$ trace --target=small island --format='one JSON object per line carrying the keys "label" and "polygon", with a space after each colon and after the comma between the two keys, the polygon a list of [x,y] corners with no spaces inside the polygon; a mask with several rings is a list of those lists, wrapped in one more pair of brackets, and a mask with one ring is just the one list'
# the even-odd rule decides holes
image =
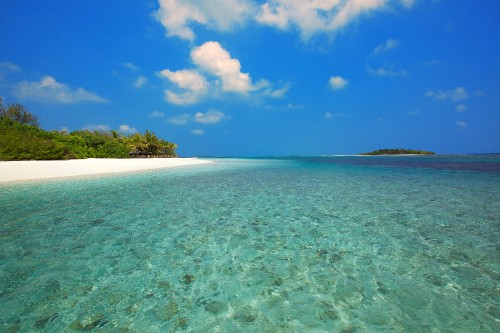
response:
{"label": "small island", "polygon": [[434,155],[435,153],[430,151],[418,150],[407,149],[395,148],[389,149],[385,148],[387,149],[381,149],[370,152],[357,154],[360,155],[412,155]]}

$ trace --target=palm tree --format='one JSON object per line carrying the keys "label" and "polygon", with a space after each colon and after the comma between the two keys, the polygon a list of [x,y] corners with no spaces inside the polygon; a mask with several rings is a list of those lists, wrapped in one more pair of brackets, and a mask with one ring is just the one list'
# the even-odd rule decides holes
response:
{"label": "palm tree", "polygon": [[137,156],[145,151],[147,147],[145,143],[142,135],[138,133],[136,133],[127,137],[127,145],[128,143],[130,149],[130,153],[136,156]]}
{"label": "palm tree", "polygon": [[154,156],[155,155],[159,155],[160,146],[160,142],[155,133],[148,130],[147,129],[144,135],[144,140],[147,147],[147,153]]}
{"label": "palm tree", "polygon": [[120,135],[119,135],[118,131],[114,130],[112,130],[110,131],[114,139],[119,139]]}

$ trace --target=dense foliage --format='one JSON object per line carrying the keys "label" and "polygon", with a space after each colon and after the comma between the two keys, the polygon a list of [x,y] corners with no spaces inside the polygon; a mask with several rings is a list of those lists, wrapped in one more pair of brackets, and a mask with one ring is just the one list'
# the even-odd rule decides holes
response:
{"label": "dense foliage", "polygon": [[436,153],[428,151],[420,150],[416,150],[406,149],[396,148],[394,149],[381,149],[374,151],[366,153],[362,153],[359,155],[398,155],[405,154],[424,155],[432,155]]}
{"label": "dense foliage", "polygon": [[15,122],[22,124],[26,124],[35,126],[39,127],[38,119],[36,116],[27,111],[23,105],[15,103],[5,106],[3,104],[3,100],[0,96],[0,119],[7,118]]}
{"label": "dense foliage", "polygon": [[68,133],[64,131],[47,131],[38,127],[37,117],[27,112],[23,105],[15,104],[4,106],[0,98],[0,160],[46,160],[69,159],[98,158],[158,157],[176,157],[176,144],[158,138],[155,133],[146,130],[145,134],[138,133],[127,136],[123,136],[115,131],[108,132],[83,130],[75,131]]}

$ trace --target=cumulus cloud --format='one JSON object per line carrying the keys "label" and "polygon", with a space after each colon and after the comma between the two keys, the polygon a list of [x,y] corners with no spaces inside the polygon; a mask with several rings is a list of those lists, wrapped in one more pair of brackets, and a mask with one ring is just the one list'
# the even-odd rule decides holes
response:
{"label": "cumulus cloud", "polygon": [[209,110],[208,112],[204,113],[199,112],[195,114],[193,119],[195,122],[207,124],[213,124],[218,123],[229,118],[228,116],[227,116],[222,112],[215,110]]}
{"label": "cumulus cloud", "polygon": [[123,134],[133,134],[138,132],[137,129],[131,127],[128,125],[124,124],[119,126],[119,130],[118,131]]}
{"label": "cumulus cloud", "polygon": [[460,129],[464,129],[468,127],[468,124],[466,122],[462,121],[455,121],[456,126],[460,128]]}
{"label": "cumulus cloud", "polygon": [[241,65],[238,59],[232,58],[229,52],[222,47],[218,42],[211,41],[205,43],[198,47],[194,48],[191,52],[191,57],[194,63],[203,70],[211,74],[220,78],[222,82],[222,90],[228,92],[246,93],[253,90],[250,74],[241,72]]}
{"label": "cumulus cloud", "polygon": [[147,84],[148,80],[147,78],[143,76],[139,76],[135,81],[134,83],[134,87],[136,88],[140,88]]}
{"label": "cumulus cloud", "polygon": [[159,76],[169,80],[179,88],[184,91],[177,93],[167,89],[165,92],[166,100],[173,104],[182,105],[192,104],[198,102],[206,93],[208,88],[208,84],[204,76],[202,76],[197,70],[181,70],[174,72],[167,69],[160,71]]}
{"label": "cumulus cloud", "polygon": [[424,96],[436,99],[437,100],[449,100],[453,102],[464,100],[468,98],[468,94],[465,88],[463,87],[457,87],[454,89],[445,91],[441,90],[433,91],[430,90],[425,93]]}
{"label": "cumulus cloud", "polygon": [[395,48],[398,46],[399,46],[400,42],[397,40],[392,39],[388,39],[385,43],[382,44],[377,46],[372,52],[372,55],[377,55],[386,52]]}
{"label": "cumulus cloud", "polygon": [[168,37],[178,37],[192,42],[196,37],[193,28],[199,26],[217,31],[228,31],[237,26],[243,25],[249,22],[256,22],[260,24],[274,27],[283,30],[294,28],[298,30],[303,40],[307,40],[315,35],[323,33],[332,34],[353,22],[363,15],[379,10],[385,9],[396,2],[406,8],[411,8],[416,0],[269,0],[265,1],[247,0],[158,0],[159,8],[154,14],[156,18],[165,28]]}
{"label": "cumulus cloud", "polygon": [[184,125],[193,122],[204,124],[215,124],[225,120],[229,120],[231,118],[222,112],[217,110],[210,110],[205,113],[198,112],[193,115],[187,114],[189,113],[184,113],[169,119],[169,123],[176,125]]}
{"label": "cumulus cloud", "polygon": [[177,36],[183,39],[192,40],[194,39],[194,32],[187,26],[191,23],[196,23],[205,24],[207,20],[201,11],[194,5],[188,2],[173,0],[159,0],[160,9],[155,13],[156,17],[167,30],[167,36]]}
{"label": "cumulus cloud", "polygon": [[190,131],[193,135],[202,135],[206,132],[204,130],[200,129],[194,129]]}
{"label": "cumulus cloud", "polygon": [[335,77],[330,77],[329,82],[328,82],[331,89],[335,90],[339,90],[344,88],[348,85],[348,81],[343,78],[339,76],[333,76]]}
{"label": "cumulus cloud", "polygon": [[[89,124],[84,127],[83,130],[95,131],[106,132],[110,132],[112,128],[108,125],[104,124]],[[123,124],[119,126],[118,132],[122,133],[123,134],[132,134],[137,133],[137,130],[125,124]],[[67,131],[67,128],[64,129]]]}
{"label": "cumulus cloud", "polygon": [[251,92],[261,91],[262,95],[277,98],[283,97],[288,90],[288,85],[275,90],[271,88],[271,84],[265,80],[260,80],[257,84],[253,84],[250,75],[241,71],[241,64],[238,59],[231,57],[230,53],[221,46],[218,42],[210,41],[192,49],[190,54],[192,62],[197,68],[174,71],[166,69],[159,72],[159,76],[167,79],[177,87],[176,92],[168,88],[165,92],[166,100],[171,103],[179,105],[186,105],[196,103],[206,96],[209,90],[212,92],[211,96],[218,96],[222,93],[236,93],[245,95]]}
{"label": "cumulus cloud", "polygon": [[177,85],[181,88],[194,92],[199,93],[204,93],[207,89],[207,83],[205,79],[198,71],[194,70],[181,70],[174,72],[167,69],[161,71],[159,75],[169,79],[173,83]]}
{"label": "cumulus cloud", "polygon": [[324,114],[324,118],[327,119],[331,119],[333,118],[333,114],[329,112],[327,112]]}
{"label": "cumulus cloud", "polygon": [[94,93],[81,88],[77,88],[75,89],[63,83],[57,82],[52,76],[45,76],[39,81],[22,81],[14,85],[12,94],[21,100],[32,100],[40,102],[51,103],[72,104],[82,102],[93,102],[104,103],[108,101]]}
{"label": "cumulus cloud", "polygon": [[259,15],[255,18],[259,23],[274,26],[280,29],[287,29],[291,27],[295,27],[299,29],[302,38],[306,40],[318,33],[333,33],[349,24],[361,15],[378,9],[382,9],[386,4],[386,0],[347,0],[343,1],[335,0],[270,0],[261,5],[261,9]]}
{"label": "cumulus cloud", "polygon": [[160,8],[155,12],[155,16],[165,28],[169,37],[176,36],[180,38],[192,41],[196,36],[190,26],[198,24],[203,25],[218,31],[225,31],[229,30],[234,26],[245,22],[249,16],[254,10],[255,6],[254,2],[250,0],[158,0]]}
{"label": "cumulus cloud", "polygon": [[111,129],[109,125],[101,124],[95,125],[97,124],[89,124],[84,127],[83,130],[96,131],[109,132]]}

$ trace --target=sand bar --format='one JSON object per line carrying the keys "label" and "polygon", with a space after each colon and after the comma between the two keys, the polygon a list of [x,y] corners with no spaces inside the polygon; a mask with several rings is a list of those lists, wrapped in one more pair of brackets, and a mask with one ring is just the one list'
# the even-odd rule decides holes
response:
{"label": "sand bar", "polygon": [[0,182],[13,182],[31,180],[37,180],[54,178],[82,176],[114,173],[138,171],[184,166],[209,163],[212,161],[193,158],[138,158],[136,159],[91,159],[69,160],[43,161],[0,161]]}

